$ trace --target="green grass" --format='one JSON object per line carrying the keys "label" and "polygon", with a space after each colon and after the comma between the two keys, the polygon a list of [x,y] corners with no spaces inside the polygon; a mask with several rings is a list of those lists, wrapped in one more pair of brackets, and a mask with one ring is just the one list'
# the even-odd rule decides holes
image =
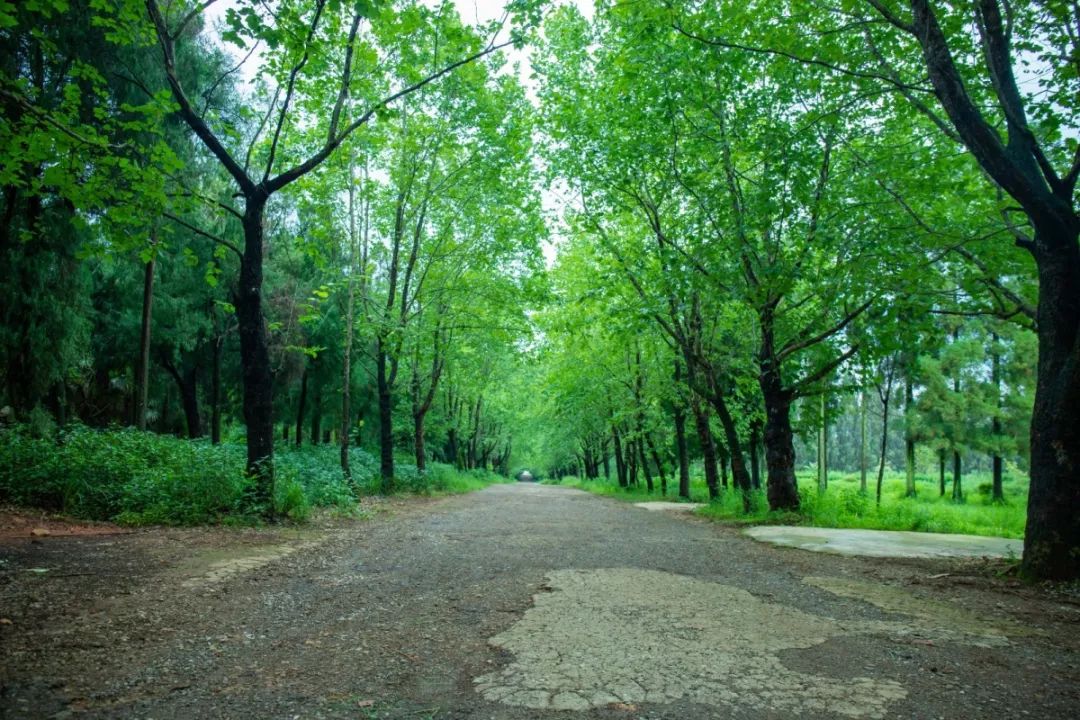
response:
{"label": "green grass", "polygon": [[[764,492],[752,493],[750,513],[744,513],[742,499],[734,490],[726,490],[716,501],[709,503],[707,490],[702,479],[694,478],[691,484],[691,501],[708,503],[698,513],[710,519],[745,524],[781,524],[839,528],[855,528],[953,533],[1022,538],[1026,521],[1027,479],[1007,476],[1004,483],[1005,503],[993,503],[990,498],[989,474],[977,473],[964,477],[965,497],[963,502],[953,502],[949,496],[940,497],[936,478],[916,475],[917,496],[910,498],[904,497],[905,483],[902,473],[887,472],[883,483],[881,507],[875,504],[873,478],[868,478],[868,494],[860,494],[857,473],[831,473],[828,490],[822,495],[817,492],[816,477],[812,471],[798,473],[801,501],[800,512],[769,512]],[[564,478],[560,484],[580,488],[594,493],[634,502],[660,498],[659,489],[649,495],[642,486],[623,490],[613,481]],[[670,485],[667,500],[675,500],[676,486]]]}
{"label": "green grass", "polygon": [[[193,525],[219,522],[248,523],[256,521],[245,508],[251,484],[244,472],[246,454],[243,444],[227,443],[215,446],[206,441],[193,441],[127,429],[96,430],[74,425],[53,436],[22,427],[0,429],[0,502],[55,511],[83,519],[108,520],[129,525]],[[339,464],[339,448],[335,444],[282,448],[275,453],[275,511],[299,522],[307,518],[314,507],[329,507],[347,511],[356,507],[356,495],[345,482]],[[433,463],[421,474],[414,465],[397,464],[395,486],[400,492],[434,495],[469,492],[506,479],[484,470],[460,471],[448,465]],[[360,448],[350,449],[350,463],[359,495],[376,495],[381,487],[377,459]]]}

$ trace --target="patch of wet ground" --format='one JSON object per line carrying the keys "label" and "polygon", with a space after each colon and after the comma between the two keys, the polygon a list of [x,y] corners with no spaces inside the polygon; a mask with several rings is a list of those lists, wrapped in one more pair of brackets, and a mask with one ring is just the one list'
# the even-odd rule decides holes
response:
{"label": "patch of wet ground", "polygon": [[[994,573],[1006,566],[985,561],[877,560],[831,556],[761,545],[728,528],[681,515],[640,512],[626,504],[568,489],[520,484],[434,501],[402,501],[370,521],[324,520],[300,532],[286,529],[146,530],[123,536],[25,539],[0,543],[0,619],[0,697],[0,717],[528,718],[1075,717],[1080,704],[1076,651],[1080,645],[1080,604],[1072,593],[1025,586]],[[520,691],[535,691],[531,705]]]}

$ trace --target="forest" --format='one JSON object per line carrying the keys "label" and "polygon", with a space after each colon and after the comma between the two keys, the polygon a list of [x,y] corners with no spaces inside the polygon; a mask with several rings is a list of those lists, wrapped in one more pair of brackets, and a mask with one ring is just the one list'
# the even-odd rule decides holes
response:
{"label": "forest", "polygon": [[349,512],[362,496],[460,491],[529,474],[607,494],[701,500],[712,517],[1023,536],[1022,572],[1033,579],[1080,577],[1080,142],[1080,11],[1068,0],[831,0],[668,0],[652,2],[510,0],[485,19],[473,2],[404,0],[0,0],[0,258],[0,501],[135,525],[302,519],[317,505]]}

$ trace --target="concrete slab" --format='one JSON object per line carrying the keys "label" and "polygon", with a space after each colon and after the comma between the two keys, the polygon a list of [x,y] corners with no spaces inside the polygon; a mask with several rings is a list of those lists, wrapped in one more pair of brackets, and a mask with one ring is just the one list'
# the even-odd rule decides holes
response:
{"label": "concrete slab", "polygon": [[689,512],[703,506],[703,503],[689,503],[662,501],[648,501],[646,502],[634,503],[635,506],[641,508],[652,511],[662,511]]}
{"label": "concrete slab", "polygon": [[952,534],[872,530],[782,526],[754,526],[743,532],[758,541],[784,546],[850,556],[934,558],[957,557],[1021,557],[1024,542],[1018,539]]}

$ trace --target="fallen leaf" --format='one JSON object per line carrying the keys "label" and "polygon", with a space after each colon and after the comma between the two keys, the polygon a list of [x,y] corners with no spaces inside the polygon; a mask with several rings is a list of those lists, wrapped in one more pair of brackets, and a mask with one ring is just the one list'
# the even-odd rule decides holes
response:
{"label": "fallen leaf", "polygon": [[371,707],[375,705],[375,701],[370,699],[364,699],[366,700],[361,700],[357,702],[357,707],[364,708]]}

